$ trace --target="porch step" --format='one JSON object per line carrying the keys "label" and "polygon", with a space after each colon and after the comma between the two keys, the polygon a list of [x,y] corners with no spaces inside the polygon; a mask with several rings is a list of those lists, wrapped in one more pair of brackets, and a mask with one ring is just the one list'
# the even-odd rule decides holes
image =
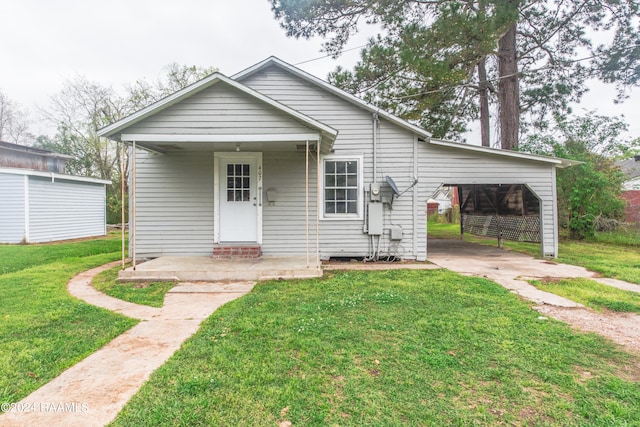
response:
{"label": "porch step", "polygon": [[219,245],[214,247],[212,257],[214,259],[250,259],[259,258],[261,255],[261,247],[258,245]]}

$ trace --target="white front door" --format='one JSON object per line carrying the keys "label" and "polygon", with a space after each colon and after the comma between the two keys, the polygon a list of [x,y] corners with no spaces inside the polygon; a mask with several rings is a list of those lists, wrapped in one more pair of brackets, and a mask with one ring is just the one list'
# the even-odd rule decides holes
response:
{"label": "white front door", "polygon": [[259,155],[252,153],[220,153],[218,163],[219,238],[219,242],[258,242],[258,226],[259,196],[258,181],[261,177],[261,167]]}

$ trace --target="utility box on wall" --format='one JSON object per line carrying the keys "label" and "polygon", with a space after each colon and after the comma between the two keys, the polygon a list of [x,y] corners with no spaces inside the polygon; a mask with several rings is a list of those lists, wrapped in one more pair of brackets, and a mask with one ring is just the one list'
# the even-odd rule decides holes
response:
{"label": "utility box on wall", "polygon": [[383,231],[383,204],[378,202],[370,202],[368,205],[368,235],[382,235]]}
{"label": "utility box on wall", "polygon": [[371,183],[370,186],[370,200],[373,201],[381,201],[381,187],[379,183]]}
{"label": "utility box on wall", "polygon": [[390,240],[395,241],[401,241],[403,236],[403,228],[397,225],[395,225],[390,228]]}

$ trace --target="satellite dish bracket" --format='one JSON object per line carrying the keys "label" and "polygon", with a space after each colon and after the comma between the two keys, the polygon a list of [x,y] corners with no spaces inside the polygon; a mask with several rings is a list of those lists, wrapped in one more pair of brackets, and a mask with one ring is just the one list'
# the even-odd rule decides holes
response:
{"label": "satellite dish bracket", "polygon": [[411,185],[401,192],[399,190],[395,182],[389,175],[385,176],[385,180],[392,190],[393,194],[392,193],[391,204],[392,206],[394,198],[399,197],[410,189],[414,187],[418,182],[418,178],[414,176],[414,180]]}

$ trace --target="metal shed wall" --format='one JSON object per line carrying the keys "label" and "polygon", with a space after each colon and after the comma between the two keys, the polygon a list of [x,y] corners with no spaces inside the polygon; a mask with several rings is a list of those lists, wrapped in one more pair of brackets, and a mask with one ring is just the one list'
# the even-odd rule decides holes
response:
{"label": "metal shed wall", "polygon": [[35,243],[102,235],[106,235],[106,188],[104,184],[99,184],[59,179],[53,180],[49,178],[30,176],[28,193],[29,201],[29,242]]}
{"label": "metal shed wall", "polygon": [[25,185],[26,177],[21,175],[5,174],[0,173],[0,243],[20,243],[25,237]]}

